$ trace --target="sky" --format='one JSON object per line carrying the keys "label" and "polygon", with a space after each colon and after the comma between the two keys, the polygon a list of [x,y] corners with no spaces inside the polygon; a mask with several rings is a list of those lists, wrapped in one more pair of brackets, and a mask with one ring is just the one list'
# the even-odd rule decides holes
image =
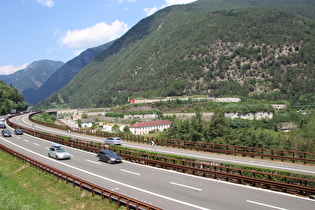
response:
{"label": "sky", "polygon": [[67,62],[77,56],[86,49],[102,45],[121,36],[142,19],[150,15],[163,8],[177,4],[187,4],[197,0],[1,0],[0,5],[0,19],[1,27],[0,38],[1,42],[0,49],[0,75],[8,75],[25,68],[33,62],[45,59]]}

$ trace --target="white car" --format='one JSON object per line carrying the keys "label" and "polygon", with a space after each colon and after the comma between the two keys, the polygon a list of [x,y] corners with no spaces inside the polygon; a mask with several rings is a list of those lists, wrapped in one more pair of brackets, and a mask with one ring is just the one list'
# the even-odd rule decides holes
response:
{"label": "white car", "polygon": [[51,157],[52,157],[58,160],[61,159],[70,159],[71,157],[69,153],[59,144],[55,143],[54,142],[51,146],[50,148],[49,146],[48,152],[48,156]]}
{"label": "white car", "polygon": [[119,137],[109,137],[103,141],[105,142],[103,143],[108,144],[119,145],[123,144],[123,142],[121,138]]}

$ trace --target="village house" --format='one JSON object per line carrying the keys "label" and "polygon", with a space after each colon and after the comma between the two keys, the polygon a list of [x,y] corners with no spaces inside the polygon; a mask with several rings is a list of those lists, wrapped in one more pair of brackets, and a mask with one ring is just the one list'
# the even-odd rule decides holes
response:
{"label": "village house", "polygon": [[81,127],[83,128],[87,128],[92,127],[94,120],[92,119],[82,119],[81,122]]}
{"label": "village house", "polygon": [[168,128],[169,128],[172,122],[168,120],[161,120],[159,121],[139,122],[132,125],[129,128],[132,133],[132,134],[137,135],[149,134],[150,131],[162,132],[163,131]]}

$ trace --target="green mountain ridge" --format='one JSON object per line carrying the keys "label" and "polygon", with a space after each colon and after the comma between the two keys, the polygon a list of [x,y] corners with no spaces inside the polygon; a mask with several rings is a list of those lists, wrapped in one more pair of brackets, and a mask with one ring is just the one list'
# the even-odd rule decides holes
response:
{"label": "green mountain ridge", "polygon": [[[315,14],[315,6],[313,2],[306,0],[273,2],[268,0],[200,0],[191,4],[168,7],[142,20],[137,24],[82,70],[62,89],[53,94],[46,100],[39,103],[38,107],[69,107],[74,108],[110,106],[127,103],[129,98],[140,97],[195,95],[206,95],[218,97],[223,95],[238,96],[245,96],[270,99],[286,99],[298,104],[301,100],[311,100],[315,89],[314,72],[315,21],[310,14]],[[296,3],[299,4],[297,15],[290,13]],[[286,12],[267,7],[284,8]]]}
{"label": "green mountain ridge", "polygon": [[1,80],[6,83],[6,84],[11,85],[16,88],[19,92],[23,92],[24,90],[32,88],[33,89],[37,89],[56,71],[64,64],[62,61],[54,61],[46,59],[42,59],[44,60],[35,61],[33,62],[24,69],[18,71],[8,75],[0,75],[0,80]]}

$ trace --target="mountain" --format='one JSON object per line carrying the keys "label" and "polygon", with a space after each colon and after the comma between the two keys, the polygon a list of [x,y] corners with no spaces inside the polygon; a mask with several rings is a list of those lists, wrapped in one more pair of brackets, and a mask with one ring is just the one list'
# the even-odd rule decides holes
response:
{"label": "mountain", "polygon": [[15,109],[17,112],[26,110],[28,105],[27,104],[24,100],[23,95],[17,91],[14,87],[8,85],[2,81],[0,81],[0,115],[3,115],[11,113],[11,110]]}
{"label": "mountain", "polygon": [[41,60],[33,62],[24,69],[18,71],[12,74],[6,75],[0,75],[0,80],[9,85],[11,85],[15,88],[20,92],[23,92],[24,90],[32,88],[33,89],[37,89],[42,86],[42,85],[55,71],[61,67],[64,63],[60,61],[42,60]]}
{"label": "mountain", "polygon": [[228,96],[243,96],[271,100],[285,99],[295,103],[306,102],[311,99],[315,102],[314,92],[315,88],[314,54],[315,38],[315,21],[313,17],[315,13],[315,2],[308,0],[281,0],[277,1],[263,0],[200,0],[190,4],[167,7],[142,20],[116,41],[111,46],[85,67],[63,88],[53,94],[46,100],[39,103],[39,107],[68,107],[75,108],[111,106],[128,103],[128,98],[143,97],[160,97],[189,95]]}
{"label": "mountain", "polygon": [[47,98],[54,92],[64,87],[78,72],[112,44],[112,42],[110,42],[94,48],[87,49],[78,56],[67,62],[49,77],[47,81],[38,89],[27,89],[22,92],[25,98],[28,103],[33,105]]}

